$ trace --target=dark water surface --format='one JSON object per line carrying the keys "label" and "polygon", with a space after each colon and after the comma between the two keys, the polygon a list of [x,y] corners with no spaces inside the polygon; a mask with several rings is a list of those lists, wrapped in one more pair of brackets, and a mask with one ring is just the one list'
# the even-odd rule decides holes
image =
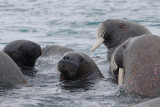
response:
{"label": "dark water surface", "polygon": [[106,48],[102,45],[94,52],[90,52],[90,49],[96,41],[96,33],[98,24],[103,21],[110,18],[116,18],[123,19],[139,23],[147,27],[154,34],[160,35],[160,0],[92,0],[27,0],[0,0],[0,49],[2,49],[8,42],[19,39],[25,39],[34,41],[38,43],[43,47],[47,45],[60,45],[69,47],[75,50],[84,52],[91,56],[95,60],[106,79],[99,80],[94,84],[89,84],[85,87],[76,87],[72,88],[69,86],[75,83],[71,83],[66,86],[63,83],[59,82],[59,74],[56,65],[58,60],[60,56],[54,56],[50,58],[39,58],[36,64],[36,68],[40,71],[33,77],[26,77],[29,83],[28,86],[19,86],[10,88],[0,88],[0,107],[42,107],[47,106],[54,107],[52,106],[85,107],[100,107],[98,106],[107,107],[118,107],[130,105],[146,100],[136,96],[120,94],[118,90],[120,88],[112,82],[107,73],[108,66],[106,60]]}

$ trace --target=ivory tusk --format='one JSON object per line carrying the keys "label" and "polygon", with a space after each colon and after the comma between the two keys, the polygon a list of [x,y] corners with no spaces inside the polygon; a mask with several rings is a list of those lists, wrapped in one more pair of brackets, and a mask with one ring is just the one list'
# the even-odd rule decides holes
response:
{"label": "ivory tusk", "polygon": [[123,68],[119,68],[118,81],[118,85],[122,85],[124,77],[124,69]]}
{"label": "ivory tusk", "polygon": [[93,51],[103,43],[104,41],[103,37],[99,38],[99,39],[95,45],[91,48],[91,51]]}

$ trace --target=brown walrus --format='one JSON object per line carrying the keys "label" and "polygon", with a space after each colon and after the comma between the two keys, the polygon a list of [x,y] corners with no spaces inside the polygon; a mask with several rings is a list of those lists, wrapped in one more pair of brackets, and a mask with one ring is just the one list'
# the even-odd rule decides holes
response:
{"label": "brown walrus", "polygon": [[85,53],[72,51],[73,52],[67,52],[63,57],[58,63],[57,67],[60,72],[60,79],[61,81],[66,80],[74,80],[81,79],[85,78],[86,79],[103,78],[103,76],[100,71],[99,69],[93,60],[87,55]]}
{"label": "brown walrus", "polygon": [[14,41],[13,41],[9,43],[4,47],[3,51],[10,56],[13,60],[20,68],[23,74],[28,74],[32,73],[37,71],[34,68],[37,58],[41,55],[41,49],[40,45],[37,44],[37,43],[27,40],[16,40]]}
{"label": "brown walrus", "polygon": [[[160,96],[160,37],[155,35],[149,34],[148,35],[144,35],[137,37],[131,38],[126,41],[119,46],[114,52],[111,59],[111,69],[114,75],[118,75],[119,84],[122,85],[125,92],[134,93],[145,96],[150,97],[155,97]],[[124,75],[125,73],[125,77]],[[123,79],[124,77],[124,81]]]}
{"label": "brown walrus", "polygon": [[105,21],[100,24],[98,28],[98,34],[97,36],[98,40],[96,44],[95,44],[91,50],[93,51],[94,50],[103,43],[108,49],[107,54],[107,58],[109,62],[111,57],[111,56],[115,49],[125,41],[129,38],[132,37],[134,37],[147,34],[151,34],[151,32],[145,27],[139,24],[123,20],[119,19],[109,19]]}
{"label": "brown walrus", "polygon": [[27,82],[22,73],[14,61],[5,53],[1,51],[0,52],[0,83],[12,85],[21,84],[26,84]]}

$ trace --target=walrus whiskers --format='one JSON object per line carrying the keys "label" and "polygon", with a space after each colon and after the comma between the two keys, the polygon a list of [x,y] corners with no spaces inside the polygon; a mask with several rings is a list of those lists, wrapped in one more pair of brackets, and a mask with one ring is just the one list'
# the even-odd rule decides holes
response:
{"label": "walrus whiskers", "polygon": [[98,35],[97,33],[98,37],[97,38],[98,40],[95,44],[91,49],[91,51],[93,51],[98,47],[104,42],[104,37],[103,39],[105,32],[106,34],[106,29],[103,23],[101,23],[98,28],[98,33],[97,31]]}
{"label": "walrus whiskers", "polygon": [[114,74],[114,70],[117,70],[118,68],[117,63],[116,65],[114,54],[111,56],[111,72],[113,76]]}
{"label": "walrus whiskers", "polygon": [[97,36],[98,34],[97,39],[98,39],[102,37],[104,37],[104,35],[106,32],[106,27],[102,22],[98,27]]}

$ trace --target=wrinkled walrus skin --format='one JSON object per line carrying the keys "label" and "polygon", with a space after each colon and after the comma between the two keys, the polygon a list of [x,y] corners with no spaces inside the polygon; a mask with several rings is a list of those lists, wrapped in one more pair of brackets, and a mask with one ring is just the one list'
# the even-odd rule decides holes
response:
{"label": "wrinkled walrus skin", "polygon": [[116,66],[111,66],[112,69],[114,74],[118,74],[119,73],[118,70],[119,68],[123,68],[125,72],[125,75],[123,83],[123,87],[125,91],[125,92],[129,92],[138,94],[144,96],[151,97],[155,97],[160,96],[160,38],[159,36],[148,34],[150,35],[143,35],[138,37],[132,38],[129,39],[122,44],[117,48],[116,49],[113,54]]}

